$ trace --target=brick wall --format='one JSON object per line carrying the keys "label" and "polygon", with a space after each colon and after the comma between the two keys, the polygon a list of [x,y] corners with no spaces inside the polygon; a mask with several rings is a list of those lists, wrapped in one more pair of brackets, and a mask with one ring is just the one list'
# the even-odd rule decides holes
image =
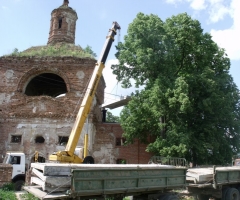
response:
{"label": "brick wall", "polygon": [[[57,145],[59,136],[67,136],[70,134],[75,118],[84,95],[84,91],[95,66],[95,60],[91,59],[85,59],[69,57],[13,57],[0,57],[0,138],[0,155],[4,155],[6,151],[12,150],[17,151],[23,151],[30,156],[38,149],[45,158],[49,158],[47,153],[65,149],[64,146]],[[64,97],[56,98],[49,96],[42,95],[38,96],[28,96],[24,94],[27,85],[33,78],[43,73],[52,73],[61,77],[66,84],[67,92]],[[96,97],[93,103],[89,121],[89,130],[91,130],[93,136],[95,130],[93,121],[101,121],[101,113],[99,105],[103,103],[105,83],[103,77],[98,87]],[[11,143],[11,136],[21,135],[22,139],[21,143]],[[35,140],[37,136],[43,136],[46,141],[42,144],[36,144]],[[82,132],[80,140],[78,145],[83,146],[83,137],[87,129],[85,125]],[[94,137],[90,137],[89,144],[89,148],[91,152]],[[2,161],[2,156],[0,156],[0,161]]]}
{"label": "brick wall", "polygon": [[50,29],[49,35],[48,44],[54,44],[58,42],[62,42],[73,43],[75,42],[75,34],[76,24],[77,18],[78,20],[77,13],[71,8],[66,6],[62,6],[58,8],[53,10],[51,14],[51,18]]}
{"label": "brick wall", "polygon": [[95,141],[93,147],[93,155],[95,159],[96,163],[109,163],[116,164],[118,159],[126,160],[127,165],[128,164],[147,164],[149,160],[152,156],[152,154],[145,151],[146,149],[146,144],[142,144],[137,140],[136,139],[134,143],[127,146],[119,146],[116,144],[118,138],[122,138],[123,131],[119,123],[98,123],[96,126],[96,136]]}

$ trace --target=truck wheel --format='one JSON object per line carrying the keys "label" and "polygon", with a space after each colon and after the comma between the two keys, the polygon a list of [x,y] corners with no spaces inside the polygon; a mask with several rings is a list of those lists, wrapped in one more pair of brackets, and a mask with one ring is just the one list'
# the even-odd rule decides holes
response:
{"label": "truck wheel", "polygon": [[225,200],[239,200],[239,191],[235,188],[228,188],[225,198]]}
{"label": "truck wheel", "polygon": [[14,182],[14,187],[15,191],[21,191],[22,189],[23,184],[24,186],[24,181],[22,180],[16,180],[18,181]]}
{"label": "truck wheel", "polygon": [[226,189],[225,187],[222,191],[222,198],[220,199],[225,200],[226,199],[226,195],[229,188],[228,186]]}
{"label": "truck wheel", "polygon": [[94,160],[92,156],[86,156],[83,161],[84,164],[94,164]]}

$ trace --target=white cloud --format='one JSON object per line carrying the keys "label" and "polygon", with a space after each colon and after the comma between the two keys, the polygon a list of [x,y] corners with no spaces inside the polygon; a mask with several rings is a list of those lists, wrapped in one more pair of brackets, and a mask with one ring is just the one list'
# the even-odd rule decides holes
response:
{"label": "white cloud", "polygon": [[196,11],[205,10],[209,13],[209,18],[211,22],[215,23],[222,19],[228,14],[230,14],[229,4],[230,0],[226,1],[227,0],[166,0],[167,3],[176,5],[179,3],[189,3],[191,8]]}
{"label": "white cloud", "polygon": [[230,14],[230,8],[228,4],[228,6],[223,2],[221,1],[223,0],[210,0],[210,3],[208,9],[209,14],[209,18],[211,22],[215,23],[223,19],[226,15]]}
{"label": "white cloud", "polygon": [[240,1],[238,0],[232,0],[231,6],[229,10],[230,15],[233,19],[233,24],[230,28],[222,30],[218,30],[212,29],[211,32],[212,37],[213,35],[213,40],[221,47],[225,49],[227,54],[228,54],[229,58],[235,60],[239,60],[240,58],[240,42],[239,38],[240,32]]}
{"label": "white cloud", "polygon": [[202,10],[206,8],[205,1],[206,0],[190,0],[191,3],[190,4],[191,8],[195,10]]}

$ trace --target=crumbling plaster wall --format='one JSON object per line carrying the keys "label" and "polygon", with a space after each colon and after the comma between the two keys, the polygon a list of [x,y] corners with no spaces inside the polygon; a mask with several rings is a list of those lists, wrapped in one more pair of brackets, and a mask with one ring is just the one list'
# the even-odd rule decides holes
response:
{"label": "crumbling plaster wall", "polygon": [[[90,59],[85,59],[69,57],[0,57],[0,138],[0,155],[4,155],[6,151],[24,151],[29,159],[37,149],[43,157],[47,158],[49,153],[65,149],[58,144],[58,136],[69,136],[73,124],[82,99],[84,95],[84,91],[94,68],[96,60]],[[56,98],[48,96],[28,96],[24,94],[27,85],[32,78],[42,73],[55,73],[64,79],[68,91],[64,97]],[[98,87],[96,97],[94,100],[89,118],[89,149],[91,153],[93,147],[96,130],[94,122],[101,121],[101,113],[99,105],[103,104],[105,83],[103,77]],[[21,143],[11,143],[11,135],[22,135]],[[46,141],[42,144],[35,143],[36,136],[43,136]],[[87,129],[85,124],[78,146],[83,146],[83,137]]]}
{"label": "crumbling plaster wall", "polygon": [[[48,155],[56,151],[64,150],[66,147],[58,143],[58,136],[64,136],[69,135],[72,127],[73,123],[66,120],[59,119],[51,120],[48,118],[34,118],[29,119],[24,118],[20,118],[16,119],[6,120],[1,120],[0,123],[1,137],[4,138],[0,147],[1,156],[2,154],[3,156],[5,151],[23,151],[26,155],[26,159],[30,162],[35,152],[37,150],[42,157],[48,158]],[[22,139],[20,143],[11,143],[11,136],[15,135],[21,135]],[[85,123],[78,145],[83,147],[83,138],[85,133],[87,129],[87,125]],[[43,144],[34,142],[37,136],[43,136],[45,140]],[[89,133],[93,133],[93,124],[90,124],[90,127],[88,127]],[[93,139],[91,136],[89,139],[91,144]],[[4,132],[9,133],[4,135]],[[92,136],[92,134],[89,135]]]}

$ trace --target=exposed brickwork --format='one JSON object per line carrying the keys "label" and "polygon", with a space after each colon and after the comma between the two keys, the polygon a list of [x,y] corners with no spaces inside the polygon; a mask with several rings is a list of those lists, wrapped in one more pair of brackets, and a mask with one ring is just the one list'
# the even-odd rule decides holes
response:
{"label": "exposed brickwork", "polygon": [[[42,58],[38,57],[0,57],[0,111],[1,115],[0,120],[0,132],[1,136],[0,145],[0,154],[4,155],[6,151],[25,151],[28,161],[30,162],[35,151],[39,151],[42,157],[48,158],[48,154],[57,151],[66,149],[58,143],[58,136],[69,136],[73,124],[77,113],[78,109],[84,94],[84,90],[92,73],[95,64],[95,60],[69,57],[46,57]],[[145,152],[146,145],[140,144],[137,140],[133,145],[125,146],[116,146],[116,138],[121,138],[123,132],[119,124],[109,123],[101,123],[101,112],[99,106],[103,103],[105,83],[103,77],[98,87],[96,97],[93,104],[92,111],[89,116],[89,149],[97,163],[116,163],[116,159],[125,159],[129,164],[138,163],[147,163],[152,154]],[[28,96],[24,94],[26,86],[33,77],[46,72],[57,74],[63,78],[67,86],[67,92],[66,96],[60,98],[56,98],[48,96]],[[21,135],[22,139],[21,143],[11,143],[11,135]],[[43,136],[46,141],[42,144],[34,143],[37,136]],[[79,143],[83,147],[83,139],[87,129],[85,124]]]}
{"label": "exposed brickwork", "polygon": [[117,146],[116,143],[116,139],[118,138],[122,138],[123,131],[119,123],[98,123],[96,127],[97,128],[95,142],[93,146],[93,154],[97,163],[112,163],[112,164],[116,163],[118,159],[122,159],[126,160],[127,164],[147,164],[149,160],[152,156],[152,154],[145,151],[146,149],[146,144],[141,144],[137,139],[134,143],[127,146]]}
{"label": "exposed brickwork", "polygon": [[[4,155],[7,150],[19,151],[23,151],[31,157],[37,149],[46,159],[49,152],[53,152],[59,150],[65,149],[57,144],[58,140],[58,136],[67,136],[69,135],[84,94],[86,87],[95,65],[96,60],[90,59],[85,59],[69,57],[42,57],[0,57],[0,132],[1,136],[0,145],[0,154]],[[28,96],[24,94],[27,85],[31,79],[42,73],[46,72],[56,74],[63,78],[67,87],[67,92],[64,97],[56,98],[48,96]],[[101,113],[99,105],[103,103],[104,97],[103,92],[106,85],[102,77],[97,92],[97,97],[94,101],[90,117],[90,130],[94,131],[95,129],[91,123],[93,118],[97,121],[101,121]],[[22,140],[20,144],[13,144],[10,140],[12,135],[22,135]],[[35,141],[36,136],[43,136],[45,140],[44,144],[36,144]],[[78,145],[83,145],[83,134]],[[91,136],[90,145],[95,141]],[[84,127],[83,133],[87,132]]]}
{"label": "exposed brickwork", "polygon": [[51,19],[50,30],[49,35],[48,44],[54,44],[58,42],[74,43],[75,41],[75,34],[76,24],[77,18],[78,20],[77,14],[74,10],[66,5],[63,5],[58,8],[53,10],[51,14]]}

